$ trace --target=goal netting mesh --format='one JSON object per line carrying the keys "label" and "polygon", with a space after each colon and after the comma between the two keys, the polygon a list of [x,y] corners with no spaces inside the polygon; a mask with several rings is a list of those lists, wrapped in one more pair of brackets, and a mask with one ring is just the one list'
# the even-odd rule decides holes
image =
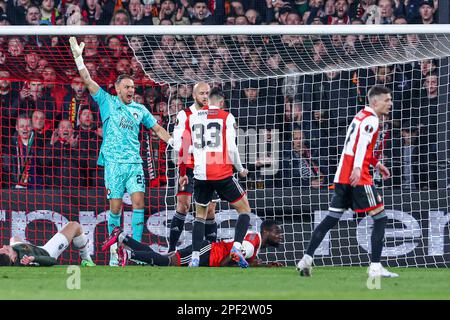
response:
{"label": "goal netting mesh", "polygon": [[[251,223],[255,231],[266,217],[276,219],[284,228],[284,242],[281,247],[260,253],[263,260],[277,260],[292,265],[301,258],[314,228],[326,216],[333,189],[333,180],[348,125],[356,114],[366,103],[366,92],[375,84],[383,84],[392,90],[394,104],[390,116],[382,119],[376,153],[391,171],[392,177],[384,181],[374,172],[375,183],[382,195],[388,217],[382,260],[389,266],[446,266],[450,265],[449,208],[449,72],[450,40],[447,33],[395,34],[351,34],[352,26],[347,34],[224,35],[214,34],[214,26],[192,35],[173,34],[113,36],[87,35],[77,37],[86,43],[84,58],[88,70],[103,88],[114,94],[114,81],[119,73],[130,73],[136,80],[136,101],[144,104],[169,131],[173,131],[177,112],[193,104],[192,89],[195,82],[204,81],[222,90],[226,98],[226,108],[237,118],[239,151],[244,164],[250,171],[248,178],[240,181],[247,191],[253,213]],[[108,208],[101,167],[96,166],[96,158],[101,140],[101,128],[97,107],[80,83],[68,45],[68,36],[5,36],[0,58],[0,78],[2,130],[2,184],[0,216],[0,243],[6,243],[11,235],[19,235],[34,243],[43,244],[68,220],[80,221],[91,239],[91,251],[98,263],[108,262],[99,249],[106,236],[106,212]],[[141,138],[147,188],[146,195],[146,226],[143,241],[162,253],[166,250],[170,223],[175,209],[176,155],[150,132],[143,130]],[[348,210],[336,228],[326,236],[315,257],[315,265],[367,265],[370,255],[371,219]],[[219,239],[232,237],[237,214],[223,201],[216,212]],[[124,228],[131,233],[131,208],[126,196],[123,217]],[[183,247],[191,243],[191,214],[178,246]],[[61,263],[74,263],[78,258],[76,251],[70,250],[61,259]],[[92,113],[94,125],[81,127],[86,117],[87,109]],[[35,118],[37,108],[46,116],[42,129]],[[72,133],[65,132],[61,120],[76,132],[71,140]],[[18,121],[22,113],[29,113],[29,129],[26,120]],[[62,135],[51,143],[54,130]],[[31,138],[31,148],[20,142]]]}

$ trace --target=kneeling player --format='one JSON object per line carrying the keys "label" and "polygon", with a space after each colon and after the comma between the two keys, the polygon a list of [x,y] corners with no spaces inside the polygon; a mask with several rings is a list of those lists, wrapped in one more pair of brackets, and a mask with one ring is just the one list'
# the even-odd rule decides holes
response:
{"label": "kneeling player", "polygon": [[[162,255],[154,251],[148,246],[136,241],[131,237],[123,233],[121,229],[116,227],[101,249],[106,252],[113,244],[118,243],[119,247],[118,252],[120,265],[125,266],[129,259],[137,260],[145,262],[150,265],[163,266],[188,266],[190,261],[193,250],[192,245],[178,251],[173,255]],[[265,220],[260,227],[260,233],[251,231],[247,232],[242,245],[243,254],[247,262],[254,267],[279,267],[284,265],[278,262],[273,262],[266,264],[257,259],[257,255],[261,249],[269,247],[278,247],[283,239],[282,230],[278,224],[273,220]],[[208,241],[203,241],[200,251],[199,265],[207,267],[224,267],[237,265],[231,258],[230,253],[233,246],[233,239],[211,243]]]}
{"label": "kneeling player", "polygon": [[84,234],[80,224],[77,222],[69,222],[42,247],[33,245],[25,242],[19,237],[15,236],[10,239],[10,245],[4,245],[0,250],[0,266],[51,266],[57,264],[57,259],[69,245],[72,242],[79,251],[82,260],[81,265],[90,267],[95,265],[90,256],[87,248],[88,240]]}

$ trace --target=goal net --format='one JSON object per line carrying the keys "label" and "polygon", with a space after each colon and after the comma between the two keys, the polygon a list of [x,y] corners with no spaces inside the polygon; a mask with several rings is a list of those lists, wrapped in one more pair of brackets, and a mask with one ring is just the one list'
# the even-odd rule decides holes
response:
{"label": "goal net", "polygon": [[[301,258],[314,228],[326,216],[333,189],[333,180],[348,125],[356,114],[366,103],[366,94],[372,85],[381,84],[392,89],[393,103],[391,114],[380,122],[380,133],[375,152],[391,172],[392,177],[385,181],[374,171],[374,180],[383,198],[388,218],[382,261],[389,266],[448,266],[450,261],[449,214],[449,79],[450,43],[446,26],[392,26],[388,32],[375,26],[304,26],[300,28],[269,26],[241,29],[219,26],[180,28],[120,28],[108,27],[95,35],[76,29],[51,36],[4,37],[6,62],[0,65],[0,89],[4,92],[2,100],[2,186],[0,216],[0,242],[5,242],[12,235],[21,235],[31,242],[43,243],[67,220],[80,221],[91,237],[91,251],[99,263],[106,262],[99,248],[106,236],[106,211],[108,207],[100,169],[95,163],[101,136],[98,109],[77,80],[77,71],[68,47],[68,35],[75,32],[86,45],[84,57],[87,68],[101,86],[113,94],[113,82],[120,72],[134,75],[137,91],[135,101],[145,104],[163,126],[172,133],[177,112],[193,104],[192,91],[194,83],[202,81],[222,90],[226,98],[226,109],[235,116],[238,124],[238,144],[242,161],[250,172],[247,179],[240,181],[247,191],[252,209],[251,229],[257,230],[262,220],[269,218],[279,221],[284,231],[283,246],[261,253],[262,258],[292,265]],[[176,155],[148,131],[142,131],[142,155],[146,171],[146,227],[143,240],[161,253],[167,249],[170,221],[175,211]],[[370,255],[371,219],[347,210],[339,223],[325,238],[315,255],[315,265],[367,265]],[[38,144],[40,129],[35,129],[32,147],[17,148],[18,135],[25,134],[18,126],[19,110],[32,112],[36,109],[44,110],[47,140]],[[62,119],[68,119],[71,127],[79,127],[85,108],[92,112],[95,126],[88,130],[79,130],[79,140],[72,145],[70,139],[58,148],[48,143]],[[223,201],[216,212],[219,239],[232,237],[237,214]],[[42,184],[37,186],[24,183],[22,171],[43,174]],[[191,244],[190,214],[178,247]],[[131,231],[131,207],[125,204],[123,215],[124,229]],[[79,258],[71,251],[61,259],[64,264]],[[31,125],[37,122],[31,113]],[[36,99],[33,89],[41,92]]]}

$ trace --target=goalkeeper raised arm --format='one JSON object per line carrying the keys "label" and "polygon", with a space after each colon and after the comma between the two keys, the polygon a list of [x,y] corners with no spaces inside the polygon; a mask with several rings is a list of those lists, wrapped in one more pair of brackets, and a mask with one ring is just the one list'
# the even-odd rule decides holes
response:
{"label": "goalkeeper raised arm", "polygon": [[[71,48],[80,76],[93,98],[99,106],[103,127],[103,139],[97,164],[105,167],[105,185],[107,192],[107,197],[110,203],[110,209],[108,217],[108,231],[112,232],[115,226],[120,226],[120,222],[122,207],[122,199],[126,189],[131,197],[133,210],[132,225],[133,238],[140,242],[144,226],[144,205],[145,182],[140,151],[139,131],[141,123],[147,128],[152,130],[169,145],[173,146],[173,139],[165,129],[158,125],[156,120],[146,107],[133,101],[135,90],[133,79],[127,75],[120,75],[115,82],[116,97],[104,91],[91,77],[83,62],[82,54],[84,43],[78,44],[75,36],[69,39]],[[117,266],[117,255],[114,248],[111,249],[110,265]]]}

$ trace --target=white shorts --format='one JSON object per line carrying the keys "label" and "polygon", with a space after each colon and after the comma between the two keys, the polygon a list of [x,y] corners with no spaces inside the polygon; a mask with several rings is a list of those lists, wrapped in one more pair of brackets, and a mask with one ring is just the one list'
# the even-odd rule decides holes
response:
{"label": "white shorts", "polygon": [[69,245],[67,238],[62,234],[58,232],[58,233],[53,236],[44,246],[40,247],[48,252],[50,256],[56,259],[58,258]]}

